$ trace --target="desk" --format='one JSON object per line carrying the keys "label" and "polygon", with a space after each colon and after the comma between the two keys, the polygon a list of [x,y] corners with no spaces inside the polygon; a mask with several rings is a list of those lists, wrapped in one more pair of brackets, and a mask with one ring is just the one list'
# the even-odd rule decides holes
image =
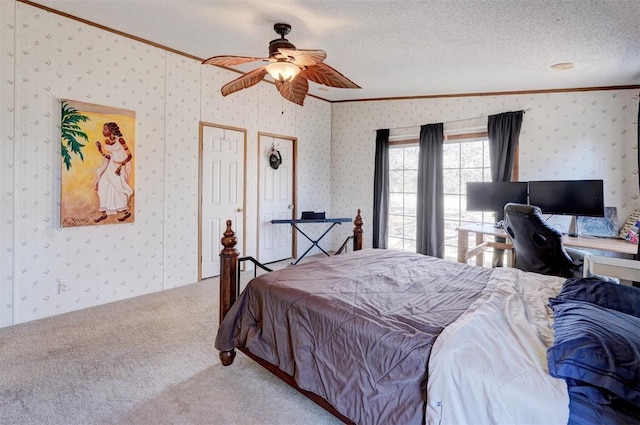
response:
{"label": "desk", "polygon": [[[508,251],[511,256],[508,263],[512,265],[512,253],[513,247],[509,241],[506,232],[502,229],[496,228],[492,225],[488,224],[473,223],[462,226],[456,229],[458,233],[458,262],[466,263],[471,258],[476,257],[476,265],[483,265],[483,253],[489,247],[504,249]],[[626,254],[636,254],[637,250],[637,246],[622,239],[592,237],[586,236],[571,237],[563,234],[563,245],[566,247],[593,249]],[[483,240],[486,235],[506,238],[508,242],[500,243]],[[469,233],[475,233],[476,246],[469,248]]]}
{"label": "desk", "polygon": [[[274,224],[289,224],[313,244],[292,264],[294,265],[304,258],[313,247],[316,247],[323,252],[326,256],[330,256],[319,244],[320,241],[335,226],[345,222],[351,222],[352,218],[327,218],[323,219],[275,219],[270,222]],[[330,223],[329,227],[324,232],[317,240],[313,240],[296,225],[303,223]]]}

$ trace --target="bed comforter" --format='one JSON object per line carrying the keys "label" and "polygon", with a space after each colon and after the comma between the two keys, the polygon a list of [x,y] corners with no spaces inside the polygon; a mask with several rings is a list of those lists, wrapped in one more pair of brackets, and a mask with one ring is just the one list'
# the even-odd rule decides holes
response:
{"label": "bed comforter", "polygon": [[553,314],[547,300],[557,295],[565,279],[526,272],[511,268],[496,268],[480,298],[453,324],[443,331],[433,348],[429,366],[428,399],[428,425],[498,424],[567,425],[569,413],[569,398],[565,381],[548,375],[547,350],[554,341]]}
{"label": "bed comforter", "polygon": [[489,280],[492,270],[399,251],[369,249],[306,263],[260,276],[250,282],[221,324],[216,340],[216,348],[222,352],[240,346],[293,376],[300,387],[324,397],[342,414],[359,424],[420,424],[424,423],[428,361],[433,343],[444,328],[455,321],[482,293]]}

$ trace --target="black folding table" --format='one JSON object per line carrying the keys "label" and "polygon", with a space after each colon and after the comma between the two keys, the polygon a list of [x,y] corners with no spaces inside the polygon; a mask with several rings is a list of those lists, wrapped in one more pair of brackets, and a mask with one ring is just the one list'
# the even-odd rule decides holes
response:
{"label": "black folding table", "polygon": [[[347,222],[351,222],[352,218],[326,218],[322,219],[276,219],[271,221],[272,224],[289,224],[313,244],[292,264],[294,265],[304,258],[311,249],[315,247],[322,251],[325,255],[330,256],[319,244],[323,237],[328,234],[331,229],[337,225]],[[329,227],[324,232],[318,239],[314,240],[306,234],[303,230],[298,227],[298,224],[305,224],[308,223],[330,223]]]}

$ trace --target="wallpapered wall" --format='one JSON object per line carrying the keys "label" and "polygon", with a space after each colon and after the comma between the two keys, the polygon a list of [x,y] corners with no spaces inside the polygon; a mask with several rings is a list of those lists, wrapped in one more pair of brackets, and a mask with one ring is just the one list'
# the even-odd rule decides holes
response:
{"label": "wallpapered wall", "polygon": [[13,162],[14,154],[15,133],[13,124],[15,115],[14,96],[15,80],[14,75],[14,60],[15,55],[14,36],[14,9],[10,0],[0,0],[0,161],[0,326],[5,326],[13,322],[13,253],[14,211],[13,207],[14,193],[14,166]]}
{"label": "wallpapered wall", "polygon": [[[637,134],[638,90],[614,90],[581,92],[404,100],[376,102],[338,103],[333,106],[332,207],[336,213],[351,211],[355,205],[362,208],[366,223],[372,217],[375,140],[375,129],[390,128],[392,134],[419,134],[419,125],[440,122],[445,122],[445,132],[453,131],[486,129],[487,116],[507,111],[526,110],[520,137],[520,180],[589,179],[604,179],[605,205],[617,207],[621,226],[632,210],[640,206],[638,198]],[[365,244],[371,246],[371,225],[366,225]]]}
{"label": "wallpapered wall", "polygon": [[[219,92],[220,86],[238,75],[200,62],[11,0],[0,0],[2,92],[0,161],[2,214],[1,233],[0,327],[196,282],[198,266],[198,173],[199,151],[199,121],[247,129],[247,255],[256,255],[255,237],[257,226],[257,132],[262,131],[298,138],[298,207],[303,209],[330,208],[331,104],[308,97],[303,108],[282,100],[273,85],[265,83],[223,99]],[[62,229],[59,225],[60,135],[60,98],[130,109],[136,111],[136,223]],[[67,280],[72,292],[60,295],[58,289],[60,279]]]}

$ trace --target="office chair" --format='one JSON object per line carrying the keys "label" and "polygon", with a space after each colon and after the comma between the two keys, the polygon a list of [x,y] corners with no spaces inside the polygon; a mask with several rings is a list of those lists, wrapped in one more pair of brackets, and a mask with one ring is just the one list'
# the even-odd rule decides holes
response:
{"label": "office chair", "polygon": [[546,222],[539,207],[523,204],[509,203],[504,206],[504,228],[512,242],[515,252],[515,267],[525,271],[564,277],[578,277],[582,275],[582,260],[585,253],[581,251],[563,247],[561,233]]}

